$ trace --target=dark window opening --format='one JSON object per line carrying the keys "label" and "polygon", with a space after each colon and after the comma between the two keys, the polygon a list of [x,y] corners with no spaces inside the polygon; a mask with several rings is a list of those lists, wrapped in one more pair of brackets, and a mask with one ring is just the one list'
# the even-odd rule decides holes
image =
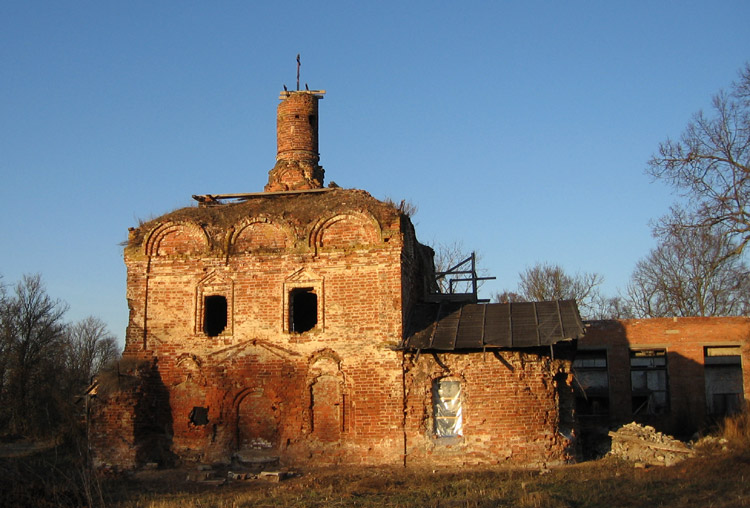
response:
{"label": "dark window opening", "polygon": [[298,288],[292,290],[289,295],[289,306],[290,332],[302,333],[306,332],[314,328],[317,324],[317,295],[313,292],[313,288]]}
{"label": "dark window opening", "polygon": [[742,409],[744,396],[741,350],[740,346],[710,346],[704,348],[704,365],[707,413],[712,417],[719,418],[739,413]]}
{"label": "dark window opening", "polygon": [[191,424],[198,426],[208,425],[208,408],[204,407],[193,407],[189,415],[189,420]]}
{"label": "dark window opening", "polygon": [[316,116],[314,115],[308,115],[308,119],[309,123],[312,127],[315,127],[316,125]]}
{"label": "dark window opening", "polygon": [[226,328],[227,322],[227,299],[223,296],[215,295],[205,297],[204,304],[204,324],[203,328],[206,335],[213,337],[218,336]]}
{"label": "dark window opening", "polygon": [[581,416],[605,416],[609,414],[609,389],[607,363],[607,350],[579,350],[573,363],[575,378],[574,388],[576,397],[576,415]]}
{"label": "dark window opening", "polygon": [[630,356],[631,370],[632,410],[634,415],[657,415],[666,413],[669,408],[669,396],[667,374],[667,357],[665,349],[656,349],[654,350],[631,350]]}

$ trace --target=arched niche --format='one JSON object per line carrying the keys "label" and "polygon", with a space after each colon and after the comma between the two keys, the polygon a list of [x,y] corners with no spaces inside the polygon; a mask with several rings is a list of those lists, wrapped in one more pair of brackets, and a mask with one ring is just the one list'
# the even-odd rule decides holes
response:
{"label": "arched niche", "polygon": [[280,415],[278,403],[267,396],[262,385],[257,385],[241,391],[236,400],[236,433],[237,447],[241,450],[258,450],[274,448],[278,446],[280,430]]}
{"label": "arched niche", "polygon": [[187,222],[167,222],[155,227],[148,235],[144,245],[146,255],[154,257],[161,256],[182,256],[207,252],[209,243],[207,235],[201,227],[195,224]]}
{"label": "arched niche", "polygon": [[196,355],[189,353],[183,353],[178,358],[175,363],[177,371],[179,383],[185,383],[192,382],[205,387],[206,381],[202,366],[203,362]]}
{"label": "arched niche", "polygon": [[315,248],[337,249],[363,245],[371,245],[381,242],[381,229],[378,223],[371,215],[361,212],[351,212],[344,214],[339,214],[319,222],[313,229],[310,238],[310,245]]}
{"label": "arched niche", "polygon": [[237,226],[231,238],[231,251],[234,253],[241,253],[259,251],[275,251],[282,250],[288,247],[292,244],[292,236],[287,227],[274,222],[267,218],[252,218],[244,221]]}
{"label": "arched niche", "polygon": [[314,353],[309,360],[308,382],[310,393],[310,428],[312,436],[322,442],[332,443],[339,441],[345,429],[346,407],[345,409],[346,393],[344,376],[340,369],[341,361],[337,354],[329,349]]}

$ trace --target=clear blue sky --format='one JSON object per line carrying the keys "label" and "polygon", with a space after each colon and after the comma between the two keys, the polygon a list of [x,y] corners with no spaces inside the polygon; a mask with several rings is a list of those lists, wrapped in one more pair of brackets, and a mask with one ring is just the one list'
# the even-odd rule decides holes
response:
{"label": "clear blue sky", "polygon": [[295,87],[295,55],[302,53],[302,82],[328,91],[320,110],[320,151],[327,178],[345,187],[366,189],[375,197],[410,200],[420,208],[414,219],[420,241],[431,244],[458,241],[482,254],[482,266],[499,280],[485,285],[484,294],[516,286],[519,272],[537,261],[557,262],[569,271],[599,272],[606,278],[604,291],[612,296],[625,287],[635,263],[654,246],[648,223],[666,212],[674,198],[667,188],[643,174],[647,160],[664,138],[678,136],[694,111],[709,107],[711,96],[737,78],[737,72],[750,58],[749,1],[515,2],[395,1],[361,2],[48,1],[6,0],[0,3],[0,199],[2,203],[0,269],[6,283],[16,282],[24,273],[42,273],[49,293],[70,303],[69,321],[92,314],[105,320],[121,339],[128,319],[121,246],[130,225],[192,203],[191,194],[261,191],[275,160],[275,111],[281,86]]}

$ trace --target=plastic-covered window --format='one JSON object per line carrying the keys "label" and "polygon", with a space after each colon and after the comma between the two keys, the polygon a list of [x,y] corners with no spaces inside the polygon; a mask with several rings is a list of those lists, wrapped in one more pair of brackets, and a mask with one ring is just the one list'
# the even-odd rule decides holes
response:
{"label": "plastic-covered window", "polygon": [[439,379],[434,381],[432,391],[435,431],[436,437],[458,437],[463,435],[462,420],[461,393],[461,386],[460,381]]}

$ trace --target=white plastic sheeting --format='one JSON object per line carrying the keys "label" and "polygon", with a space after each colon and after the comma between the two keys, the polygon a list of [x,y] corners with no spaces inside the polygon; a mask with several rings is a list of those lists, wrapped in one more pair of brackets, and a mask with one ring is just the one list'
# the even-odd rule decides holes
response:
{"label": "white plastic sheeting", "polygon": [[439,379],[433,382],[432,394],[434,415],[435,433],[437,437],[457,437],[463,435],[462,422],[461,391],[461,382],[454,380]]}

